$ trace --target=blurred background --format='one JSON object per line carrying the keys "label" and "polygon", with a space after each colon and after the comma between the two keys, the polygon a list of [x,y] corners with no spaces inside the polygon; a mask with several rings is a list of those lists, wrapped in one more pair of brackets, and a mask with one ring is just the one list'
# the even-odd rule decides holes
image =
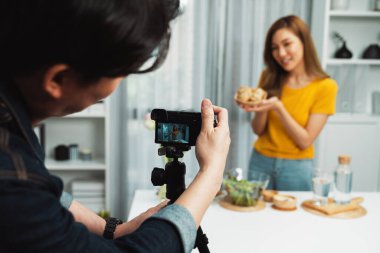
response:
{"label": "blurred background", "polygon": [[[229,112],[229,122],[232,140],[226,170],[241,168],[245,174],[255,137],[250,127],[251,115],[242,111],[234,102],[233,96],[239,85],[257,86],[260,74],[263,69],[263,53],[266,31],[273,22],[283,16],[291,14],[298,15],[309,25],[323,66],[339,85],[339,93],[337,103],[337,114],[331,118],[317,141],[315,167],[333,170],[337,163],[337,156],[344,153],[352,156],[352,167],[354,171],[354,190],[367,191],[378,191],[380,187],[380,129],[379,125],[380,103],[380,59],[363,59],[362,54],[369,45],[379,45],[380,35],[380,13],[377,9],[375,0],[237,0],[182,0],[183,13],[172,25],[172,37],[168,58],[162,67],[153,73],[129,76],[112,96],[105,103],[105,116],[101,119],[76,119],[79,128],[91,121],[96,125],[99,120],[101,127],[90,128],[94,136],[87,136],[92,142],[83,141],[102,157],[104,164],[100,169],[90,169],[84,172],[74,168],[66,171],[62,166],[53,172],[64,177],[66,190],[72,191],[68,184],[76,180],[94,176],[104,182],[99,189],[104,192],[103,207],[111,211],[113,216],[126,218],[136,189],[153,189],[150,177],[153,167],[163,167],[166,161],[156,153],[160,145],[154,143],[154,131],[149,120],[149,112],[154,108],[164,108],[168,110],[187,110],[200,111],[201,100],[207,96],[214,104],[227,108]],[[338,32],[354,55],[351,60],[338,60],[333,57],[335,51],[341,46],[334,36],[334,32]],[[186,152],[183,159],[187,166],[186,181],[190,182],[198,170],[193,147],[190,151]],[[65,139],[56,140],[57,130],[52,130],[47,121],[45,142],[48,150]],[[73,141],[86,137],[73,135]]]}

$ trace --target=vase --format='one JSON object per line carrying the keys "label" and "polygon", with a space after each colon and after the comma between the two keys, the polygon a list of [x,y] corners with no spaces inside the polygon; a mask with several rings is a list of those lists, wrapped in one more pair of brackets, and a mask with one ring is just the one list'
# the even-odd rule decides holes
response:
{"label": "vase", "polygon": [[346,42],[343,42],[343,44],[341,48],[336,51],[334,57],[337,58],[347,59],[352,58],[352,53],[346,46]]}
{"label": "vase", "polygon": [[331,4],[330,9],[333,10],[347,10],[349,6],[349,0],[331,0]]}
{"label": "vase", "polygon": [[363,59],[380,59],[380,46],[377,44],[372,44],[368,46],[363,53]]}

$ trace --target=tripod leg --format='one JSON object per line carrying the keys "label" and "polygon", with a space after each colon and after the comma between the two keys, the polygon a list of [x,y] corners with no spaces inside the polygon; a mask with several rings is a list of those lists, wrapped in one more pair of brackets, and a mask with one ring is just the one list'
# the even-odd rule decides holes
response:
{"label": "tripod leg", "polygon": [[207,238],[206,234],[203,233],[201,226],[200,225],[197,231],[197,234],[194,248],[196,248],[197,247],[200,253],[208,253],[210,252],[207,246],[208,242],[208,238]]}

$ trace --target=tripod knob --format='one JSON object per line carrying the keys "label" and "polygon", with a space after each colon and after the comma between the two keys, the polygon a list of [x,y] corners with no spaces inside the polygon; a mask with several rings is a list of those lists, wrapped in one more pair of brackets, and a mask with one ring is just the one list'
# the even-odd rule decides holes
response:
{"label": "tripod knob", "polygon": [[155,167],[152,172],[151,175],[151,181],[154,186],[160,186],[165,184],[166,183],[165,176],[165,171],[164,169]]}

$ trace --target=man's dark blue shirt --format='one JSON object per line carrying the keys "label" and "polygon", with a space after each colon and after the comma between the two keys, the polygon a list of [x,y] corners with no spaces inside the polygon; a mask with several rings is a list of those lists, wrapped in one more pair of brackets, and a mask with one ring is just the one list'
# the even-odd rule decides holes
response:
{"label": "man's dark blue shirt", "polygon": [[83,224],[75,222],[71,213],[61,205],[59,200],[63,189],[62,181],[57,177],[50,175],[44,164],[44,152],[33,130],[28,110],[20,95],[11,83],[3,80],[0,84],[0,253],[26,252],[51,253],[102,252],[183,252],[183,247],[181,237],[175,225],[163,219],[151,218],[144,222],[138,230],[131,234],[114,240],[107,240],[95,234],[89,232]]}

